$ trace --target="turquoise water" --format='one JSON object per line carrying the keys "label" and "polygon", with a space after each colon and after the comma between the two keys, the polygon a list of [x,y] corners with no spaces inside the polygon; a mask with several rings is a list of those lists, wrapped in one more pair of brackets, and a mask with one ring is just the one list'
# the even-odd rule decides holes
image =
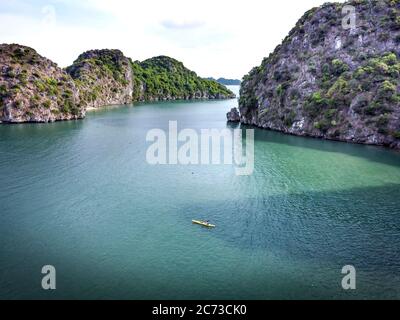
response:
{"label": "turquoise water", "polygon": [[[273,132],[256,130],[255,171],[252,176],[237,177],[233,166],[149,166],[146,161],[146,133],[153,128],[168,129],[168,121],[177,120],[179,129],[227,128],[225,113],[238,102],[224,101],[157,103],[106,109],[91,113],[83,121],[42,124],[0,126],[0,299],[58,299],[63,298],[102,299],[331,299],[400,298],[400,154],[391,150],[288,136]],[[357,267],[357,291],[346,292],[341,289],[341,268],[349,264]],[[57,270],[57,290],[50,292],[41,290],[41,267],[53,264]],[[193,218],[206,218],[217,224],[217,229],[207,230],[190,224]]]}

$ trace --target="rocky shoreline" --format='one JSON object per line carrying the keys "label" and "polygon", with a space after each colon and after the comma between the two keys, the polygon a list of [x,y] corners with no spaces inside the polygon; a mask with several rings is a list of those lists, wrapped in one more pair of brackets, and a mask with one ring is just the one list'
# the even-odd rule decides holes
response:
{"label": "rocky shoreline", "polygon": [[[333,137],[328,137],[321,135],[313,135],[306,133],[298,133],[290,131],[286,131],[281,129],[276,129],[260,125],[256,123],[252,123],[245,120],[234,118],[232,119],[230,112],[227,115],[227,123],[234,123],[243,125],[249,127],[276,132],[296,137],[301,137],[320,140],[325,140],[344,143],[373,146],[392,149],[400,152],[400,147],[396,145],[391,145],[379,144],[372,142],[358,141],[353,139],[343,140],[345,139],[340,139]],[[238,108],[233,108],[238,112]]]}
{"label": "rocky shoreline", "polygon": [[34,49],[16,44],[1,44],[0,49],[0,123],[45,123],[49,122],[84,119],[87,110],[92,110],[103,106],[128,104],[141,101],[162,101],[184,99],[230,99],[236,96],[224,86],[214,81],[200,78],[192,71],[186,69],[182,63],[176,60],[165,56],[152,58],[142,62],[133,61],[125,56],[120,50],[93,50],[82,53],[73,64],[65,69],[61,69],[53,62],[46,58],[39,55]]}
{"label": "rocky shoreline", "polygon": [[[293,135],[371,145],[376,145],[400,149],[400,7],[399,1],[381,2],[352,1],[347,3],[329,3],[306,12],[282,43],[269,57],[265,58],[260,66],[254,68],[244,78],[241,86],[239,103],[240,123]],[[342,10],[345,5],[353,5],[357,13],[357,25],[351,31],[342,27],[343,15]],[[238,121],[235,110],[228,115],[228,120]]]}
{"label": "rocky shoreline", "polygon": [[230,112],[227,113],[227,118],[228,122],[240,122],[240,114],[238,109],[236,108],[232,108]]}

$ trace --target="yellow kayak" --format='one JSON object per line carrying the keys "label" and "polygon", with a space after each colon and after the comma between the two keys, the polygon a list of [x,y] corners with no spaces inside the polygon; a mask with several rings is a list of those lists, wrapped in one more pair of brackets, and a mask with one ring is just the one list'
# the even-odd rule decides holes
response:
{"label": "yellow kayak", "polygon": [[210,228],[215,228],[216,226],[207,222],[196,220],[192,220],[192,223],[195,224]]}

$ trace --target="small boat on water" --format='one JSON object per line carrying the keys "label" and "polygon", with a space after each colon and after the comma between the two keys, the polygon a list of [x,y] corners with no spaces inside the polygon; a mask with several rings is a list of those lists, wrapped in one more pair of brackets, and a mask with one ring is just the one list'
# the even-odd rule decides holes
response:
{"label": "small boat on water", "polygon": [[210,224],[210,223],[206,221],[196,220],[192,220],[192,223],[195,224],[203,226],[209,228],[215,228],[216,226],[217,225]]}

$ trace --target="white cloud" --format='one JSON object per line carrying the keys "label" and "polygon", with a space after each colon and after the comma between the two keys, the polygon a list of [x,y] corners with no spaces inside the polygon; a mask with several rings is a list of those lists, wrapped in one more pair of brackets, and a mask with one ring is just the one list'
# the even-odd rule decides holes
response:
{"label": "white cloud", "polygon": [[[158,55],[169,55],[179,60],[202,76],[240,78],[272,51],[280,43],[304,12],[311,8],[323,4],[325,0],[304,0],[300,1],[286,0],[275,1],[257,0],[238,1],[214,0],[191,1],[187,0],[152,0],[140,1],[118,0],[60,0],[48,2],[53,6],[57,18],[51,27],[43,28],[41,22],[45,17],[26,16],[26,13],[0,14],[0,42],[15,42],[32,46],[41,53],[63,66],[69,65],[82,51],[98,48],[118,48],[133,59],[141,60]],[[96,20],[96,24],[83,23],[86,19],[82,18],[82,24],[69,21],[70,17],[57,6],[61,4],[69,7],[70,11],[83,9],[93,13],[90,17],[90,21]]]}
{"label": "white cloud", "polygon": [[206,24],[202,21],[198,21],[194,20],[193,21],[183,20],[165,20],[161,22],[162,26],[168,29],[177,29],[181,30],[194,29],[204,26]]}

